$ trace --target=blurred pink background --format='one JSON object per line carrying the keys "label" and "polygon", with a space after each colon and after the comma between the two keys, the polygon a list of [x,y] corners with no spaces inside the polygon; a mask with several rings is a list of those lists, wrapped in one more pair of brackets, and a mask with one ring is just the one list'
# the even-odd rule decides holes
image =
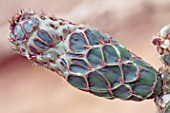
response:
{"label": "blurred pink background", "polygon": [[170,23],[170,0],[96,0],[47,0],[49,1],[37,0],[28,1],[22,0],[0,0],[0,46],[0,113],[156,113],[156,108],[152,99],[141,102],[124,101],[116,99],[114,100],[106,100],[78,90],[69,85],[66,81],[55,73],[41,67],[36,67],[25,58],[13,53],[12,48],[12,44],[10,44],[8,40],[9,34],[9,26],[8,21],[13,13],[20,9],[33,9],[37,11],[43,11],[48,13],[55,14],[59,16],[76,22],[80,22],[86,24],[112,36],[139,56],[158,69],[161,64],[157,56],[155,48],[151,44],[152,35],[158,32],[162,26]]}

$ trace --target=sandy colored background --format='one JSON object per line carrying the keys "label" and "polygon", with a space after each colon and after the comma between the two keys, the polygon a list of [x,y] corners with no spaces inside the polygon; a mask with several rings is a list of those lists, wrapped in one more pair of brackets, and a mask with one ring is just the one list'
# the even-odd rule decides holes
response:
{"label": "sandy colored background", "polygon": [[150,42],[153,34],[156,34],[163,25],[170,23],[170,0],[50,0],[46,1],[40,0],[0,0],[0,113],[155,113],[156,109],[153,100],[147,100],[142,102],[122,101],[117,99],[112,101],[97,97],[87,93],[78,90],[72,87],[60,77],[53,73],[43,68],[33,66],[28,60],[18,55],[12,53],[12,45],[8,42],[9,32],[9,25],[7,21],[14,12],[22,8],[28,9],[29,8],[39,11],[43,10],[49,13],[55,14],[61,17],[86,24],[92,27],[97,28],[105,33],[107,33],[114,37],[132,51],[157,68],[159,67],[160,63],[157,57],[156,51]]}

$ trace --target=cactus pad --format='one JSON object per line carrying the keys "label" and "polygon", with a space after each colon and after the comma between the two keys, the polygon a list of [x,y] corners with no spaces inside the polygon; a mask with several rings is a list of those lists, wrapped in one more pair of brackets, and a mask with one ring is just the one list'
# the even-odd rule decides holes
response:
{"label": "cactus pad", "polygon": [[110,99],[119,98],[119,99],[128,100],[140,101],[146,99],[154,98],[162,93],[162,82],[161,77],[155,69],[147,63],[137,56],[131,52],[125,47],[118,42],[113,38],[95,29],[86,26],[81,24],[76,24],[69,21],[58,18],[41,13],[21,11],[13,16],[10,22],[10,30],[11,28],[10,40],[15,46],[17,51],[22,55],[26,57],[30,60],[55,72],[63,77],[73,86],[81,90],[86,91],[98,96],[103,97]]}

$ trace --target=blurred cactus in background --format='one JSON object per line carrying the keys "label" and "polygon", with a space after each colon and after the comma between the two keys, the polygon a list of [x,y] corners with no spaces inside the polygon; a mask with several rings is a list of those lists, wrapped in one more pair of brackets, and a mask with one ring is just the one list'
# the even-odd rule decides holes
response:
{"label": "blurred cactus in background", "polygon": [[44,13],[36,13],[32,11],[27,11],[21,10],[21,11],[13,15],[10,21],[10,28],[11,32],[9,41],[15,45],[15,50],[20,54],[26,57],[30,60],[55,72],[59,75],[63,77],[73,86],[81,90],[92,93],[92,94],[109,99],[120,98],[118,99],[126,100],[143,101],[141,100],[156,98],[155,101],[158,107],[160,113],[168,113],[170,100],[169,95],[169,84],[170,86],[169,77],[170,54],[169,51],[170,47],[169,34],[169,26],[167,26],[161,30],[158,36],[153,39],[153,43],[157,48],[158,52],[161,56],[161,60],[165,66],[161,67],[157,72],[152,66],[130,51],[125,47],[113,38],[97,30],[81,24],[74,23],[70,21],[55,17],[54,15],[48,15]]}

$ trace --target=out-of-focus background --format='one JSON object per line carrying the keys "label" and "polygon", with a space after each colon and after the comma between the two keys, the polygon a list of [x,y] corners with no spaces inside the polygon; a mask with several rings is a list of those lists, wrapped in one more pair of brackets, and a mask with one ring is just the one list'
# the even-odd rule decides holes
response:
{"label": "out-of-focus background", "polygon": [[8,41],[9,33],[9,25],[7,21],[13,13],[20,9],[33,9],[39,12],[42,10],[48,13],[55,14],[60,17],[66,18],[75,22],[79,22],[86,24],[112,36],[135,53],[158,69],[160,65],[159,59],[158,59],[155,48],[151,44],[152,35],[158,32],[162,26],[170,23],[170,0],[45,0],[32,0],[27,1],[23,0],[0,0],[0,113],[156,113],[156,108],[152,99],[141,102],[123,101],[117,99],[113,100],[106,100],[78,90],[69,85],[66,81],[56,74],[49,71],[41,67],[36,67],[25,58],[13,53],[12,46]]}

